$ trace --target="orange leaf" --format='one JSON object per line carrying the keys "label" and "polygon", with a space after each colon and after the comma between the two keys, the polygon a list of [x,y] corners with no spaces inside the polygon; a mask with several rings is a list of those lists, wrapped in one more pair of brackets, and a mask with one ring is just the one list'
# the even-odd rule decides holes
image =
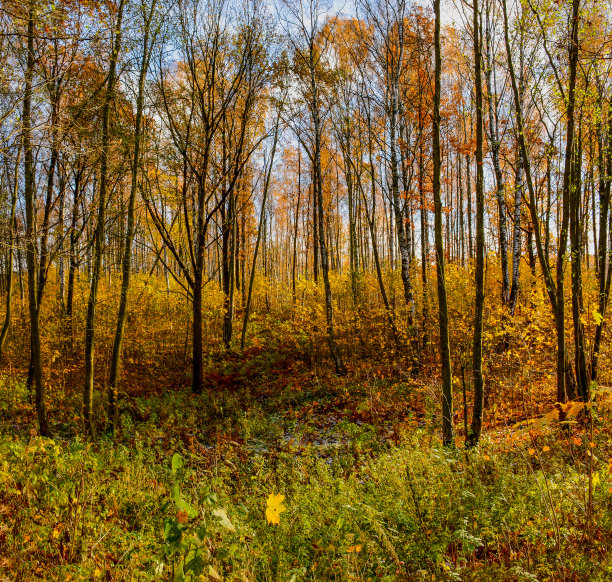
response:
{"label": "orange leaf", "polygon": [[183,524],[183,525],[187,523],[189,518],[186,512],[182,511],[179,511],[176,516],[178,523]]}

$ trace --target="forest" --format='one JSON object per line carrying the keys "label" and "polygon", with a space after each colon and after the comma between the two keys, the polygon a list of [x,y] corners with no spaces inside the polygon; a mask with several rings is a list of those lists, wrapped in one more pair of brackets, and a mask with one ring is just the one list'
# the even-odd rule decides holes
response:
{"label": "forest", "polygon": [[612,279],[612,5],[607,0],[4,0],[0,4],[0,581],[104,581],[612,581],[612,353],[607,311]]}

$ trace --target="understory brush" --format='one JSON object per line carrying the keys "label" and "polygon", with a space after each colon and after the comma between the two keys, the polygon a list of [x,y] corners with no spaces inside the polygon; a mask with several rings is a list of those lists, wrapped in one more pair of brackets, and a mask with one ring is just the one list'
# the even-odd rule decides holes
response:
{"label": "understory brush", "polygon": [[[607,461],[607,437],[600,431],[594,457],[596,476],[590,513],[586,499],[588,484],[588,448],[561,428],[550,427],[537,437],[509,430],[483,442],[479,450],[445,449],[432,444],[427,427],[403,431],[397,443],[382,442],[369,424],[341,421],[316,443],[308,424],[266,415],[262,410],[235,415],[238,439],[206,444],[196,441],[189,447],[162,427],[197,421],[184,416],[185,398],[178,394],[175,402],[139,401],[147,419],[130,424],[124,414],[124,430],[118,441],[44,438],[4,432],[0,444],[0,574],[7,580],[221,580],[233,581],[379,580],[610,580],[612,565],[607,550],[612,539],[612,481]],[[266,519],[266,508],[279,509],[277,524]]]}

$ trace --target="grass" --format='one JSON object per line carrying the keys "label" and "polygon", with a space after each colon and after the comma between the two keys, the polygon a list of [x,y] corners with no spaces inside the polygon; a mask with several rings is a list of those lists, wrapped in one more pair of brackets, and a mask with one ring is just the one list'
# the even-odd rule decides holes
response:
{"label": "grass", "polygon": [[[606,552],[612,539],[612,482],[608,467],[607,417],[596,421],[594,512],[591,534],[586,533],[588,462],[586,438],[578,446],[566,430],[553,425],[529,432],[516,427],[498,430],[475,451],[445,450],[437,445],[437,423],[432,417],[409,412],[398,428],[365,384],[349,391],[353,409],[342,417],[337,408],[346,386],[320,394],[314,386],[260,399],[261,404],[243,408],[244,395],[210,392],[198,399],[183,391],[124,400],[120,434],[115,442],[105,438],[90,444],[77,436],[45,439],[6,427],[0,446],[0,571],[6,580],[322,580],[606,580],[612,576],[612,561]],[[25,390],[8,390],[5,383],[1,394],[4,415],[29,407]],[[286,508],[277,527],[265,522],[266,501],[271,493],[284,495]],[[407,386],[398,383],[396,397],[405,393]]]}

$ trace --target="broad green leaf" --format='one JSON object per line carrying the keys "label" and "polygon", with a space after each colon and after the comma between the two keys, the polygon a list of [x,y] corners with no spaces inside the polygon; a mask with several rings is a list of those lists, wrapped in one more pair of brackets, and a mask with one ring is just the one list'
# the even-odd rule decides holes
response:
{"label": "broad green leaf", "polygon": [[199,549],[189,551],[185,559],[185,563],[184,570],[190,573],[195,577],[199,576],[204,570],[205,565],[202,557],[201,557]]}
{"label": "broad green leaf", "polygon": [[181,511],[185,512],[190,519],[194,518],[198,513],[198,511],[192,507],[189,503],[182,499],[179,499],[177,503],[177,508]]}
{"label": "broad green leaf", "polygon": [[167,543],[172,544],[176,544],[181,539],[182,535],[182,531],[179,525],[175,521],[171,519],[167,519],[165,522],[164,533],[164,539]]}
{"label": "broad green leaf", "polygon": [[172,473],[176,475],[177,471],[183,468],[184,464],[182,456],[178,453],[175,453],[172,458],[172,464],[171,462],[172,469]]}
{"label": "broad green leaf", "polygon": [[213,510],[213,514],[218,518],[221,524],[228,530],[232,532],[236,531],[234,526],[229,519],[226,510],[222,508]]}

